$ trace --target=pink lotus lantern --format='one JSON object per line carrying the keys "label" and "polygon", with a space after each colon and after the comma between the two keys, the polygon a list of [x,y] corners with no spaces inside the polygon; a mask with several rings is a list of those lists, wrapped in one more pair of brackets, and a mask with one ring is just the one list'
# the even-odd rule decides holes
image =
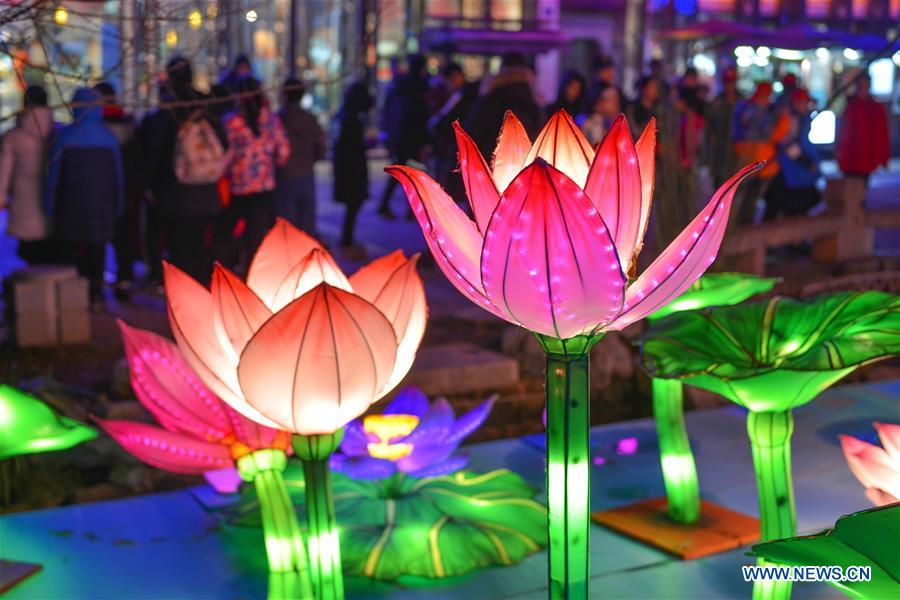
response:
{"label": "pink lotus lantern", "polygon": [[856,477],[866,488],[866,496],[877,506],[900,502],[900,425],[892,424],[874,423],[883,447],[876,446],[850,436],[841,435],[839,440],[849,466]]}
{"label": "pink lotus lantern", "polygon": [[652,120],[635,145],[624,117],[618,117],[595,152],[565,110],[554,114],[532,145],[520,121],[510,112],[505,118],[490,169],[471,138],[456,124],[460,168],[474,221],[426,173],[401,165],[386,168],[402,184],[439,267],[463,295],[493,314],[535,332],[547,355],[548,448],[548,494],[550,542],[550,591],[552,597],[588,597],[589,478],[588,351],[606,332],[621,329],[661,308],[687,290],[714,261],[727,225],[730,208],[738,184],[762,164],[746,167],[721,187],[692,223],[635,279],[636,263],[648,222],[654,182],[655,124]]}
{"label": "pink lotus lantern", "polygon": [[217,264],[209,291],[169,263],[164,270],[170,322],[179,347],[202,380],[236,410],[259,423],[293,433],[293,449],[304,465],[312,583],[316,597],[339,598],[344,595],[328,462],[341,440],[344,426],[393,389],[409,371],[424,332],[427,315],[424,286],[415,269],[417,257],[407,259],[399,251],[376,260],[347,278],[327,251],[317,241],[280,219],[262,242],[249,267],[246,283]]}
{"label": "pink lotus lantern", "polygon": [[282,519],[281,514],[293,514],[281,475],[290,446],[290,435],[286,432],[263,426],[243,416],[218,398],[194,373],[175,344],[157,334],[129,326],[119,320],[129,366],[130,379],[137,398],[162,427],[132,421],[95,419],[123,448],[144,462],[167,471],[186,474],[203,474],[219,492],[235,492],[241,479],[254,483],[260,499],[270,570],[281,572],[305,568],[306,557],[296,519]]}

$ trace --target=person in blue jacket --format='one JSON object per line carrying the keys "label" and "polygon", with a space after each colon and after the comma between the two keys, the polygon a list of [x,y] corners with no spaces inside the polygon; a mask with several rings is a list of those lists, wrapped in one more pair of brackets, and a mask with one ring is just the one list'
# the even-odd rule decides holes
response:
{"label": "person in blue jacket", "polygon": [[103,300],[103,278],[106,244],[114,238],[116,221],[124,205],[124,181],[120,145],[114,134],[103,124],[102,115],[103,100],[98,92],[89,88],[80,88],[73,94],[72,102],[73,123],[63,128],[52,142],[48,159],[48,177],[45,193],[46,212],[53,226],[53,236],[59,242],[61,256],[76,266],[83,277],[88,278],[92,303],[96,305]]}
{"label": "person in blue jacket", "polygon": [[766,204],[764,220],[773,220],[779,215],[794,216],[803,215],[822,200],[816,184],[821,175],[819,167],[820,157],[818,149],[809,139],[811,124],[810,108],[811,100],[809,93],[804,88],[796,88],[791,93],[789,100],[790,104],[785,108],[788,112],[790,126],[784,138],[777,144],[776,155],[780,169],[765,194]]}

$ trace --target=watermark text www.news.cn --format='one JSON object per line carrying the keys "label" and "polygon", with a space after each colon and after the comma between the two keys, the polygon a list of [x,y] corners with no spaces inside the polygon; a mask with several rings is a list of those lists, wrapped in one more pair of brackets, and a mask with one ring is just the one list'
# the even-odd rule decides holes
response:
{"label": "watermark text www.news.cn", "polygon": [[763,581],[821,582],[867,582],[871,580],[871,566],[849,566],[845,568],[838,566],[781,566],[769,565],[767,566],[742,566],[743,579],[748,582]]}

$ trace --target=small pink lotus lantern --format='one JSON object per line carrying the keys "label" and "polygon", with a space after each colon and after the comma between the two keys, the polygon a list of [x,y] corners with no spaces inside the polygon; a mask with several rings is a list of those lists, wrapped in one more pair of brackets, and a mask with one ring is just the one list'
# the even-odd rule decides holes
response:
{"label": "small pink lotus lantern", "polygon": [[505,117],[491,168],[469,136],[456,124],[460,168],[474,221],[426,173],[401,165],[386,168],[402,184],[438,265],[461,293],[492,314],[535,332],[547,356],[548,450],[548,490],[550,549],[550,589],[552,597],[588,597],[589,520],[588,351],[607,332],[621,329],[663,307],[688,289],[711,265],[720,247],[737,185],[762,164],[746,167],[718,190],[705,208],[636,280],[636,264],[649,218],[654,182],[655,124],[652,120],[635,145],[624,116],[618,117],[595,152],[566,111],[555,113],[532,145],[520,121],[510,112]]}
{"label": "small pink lotus lantern", "polygon": [[344,426],[393,389],[409,371],[423,335],[427,316],[424,287],[415,269],[417,257],[407,259],[399,251],[376,260],[347,278],[327,251],[317,241],[280,219],[262,242],[250,265],[246,283],[217,264],[209,291],[169,263],[164,267],[170,321],[177,343],[202,380],[236,410],[259,423],[294,433],[293,448],[304,470],[312,587],[317,598],[343,598],[340,556],[328,460],[341,441]]}
{"label": "small pink lotus lantern", "polygon": [[171,472],[189,474],[203,474],[218,491],[235,492],[241,479],[254,483],[260,499],[270,570],[280,572],[306,569],[306,555],[296,518],[282,518],[281,514],[294,515],[281,473],[286,463],[286,452],[290,450],[290,433],[261,425],[243,416],[218,398],[194,373],[175,344],[157,334],[129,326],[119,320],[129,366],[130,379],[137,398],[162,427],[132,421],[95,419],[122,447],[146,463]]}
{"label": "small pink lotus lantern", "polygon": [[883,447],[877,446],[847,435],[840,435],[841,446],[851,471],[866,488],[866,496],[877,506],[900,502],[900,425],[892,424],[874,423]]}

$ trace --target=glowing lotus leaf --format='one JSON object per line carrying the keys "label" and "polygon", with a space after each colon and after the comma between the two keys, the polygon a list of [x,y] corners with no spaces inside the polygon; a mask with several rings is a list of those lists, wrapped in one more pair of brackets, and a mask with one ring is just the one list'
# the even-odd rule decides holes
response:
{"label": "glowing lotus leaf", "polygon": [[[547,544],[546,508],[533,500],[535,490],[516,474],[506,469],[482,474],[462,471],[446,476],[425,479],[405,478],[391,481],[395,485],[387,498],[383,481],[355,480],[335,472],[333,480],[336,514],[340,529],[341,556],[345,576],[362,576],[391,581],[407,576],[430,578],[450,578],[489,566],[515,564]],[[240,503],[226,509],[229,521],[240,527],[259,527],[259,520],[254,490],[244,489]],[[292,461],[283,474],[298,512],[304,512],[303,478],[301,469]]]}
{"label": "glowing lotus leaf", "polygon": [[900,537],[900,504],[893,504],[847,515],[840,518],[833,529],[814,535],[797,537],[756,544],[752,549],[753,554],[775,563],[793,566],[812,566],[827,565],[840,566],[845,570],[853,566],[868,566],[871,570],[871,581],[828,581],[851,598],[870,600],[900,597],[900,555],[897,551],[897,541]]}
{"label": "glowing lotus leaf", "polygon": [[[139,401],[163,427],[127,421],[95,419],[99,425],[125,449],[147,464],[176,473],[197,474],[233,469],[236,459],[251,452],[272,448],[284,451],[289,450],[289,436],[284,432],[260,425],[238,413],[207,388],[187,362],[177,346],[165,338],[152,332],[129,326],[119,321],[128,361],[131,384]],[[219,491],[232,491],[233,473],[227,472],[209,478]]]}
{"label": "glowing lotus leaf", "polygon": [[63,450],[96,438],[97,433],[94,429],[66,416],[59,415],[39,399],[8,385],[0,384],[0,460],[20,455]]}
{"label": "glowing lotus leaf", "polygon": [[243,351],[237,374],[248,401],[286,430],[305,435],[332,433],[363,412],[376,400],[391,376],[396,360],[397,342],[393,326],[382,313],[364,298],[323,283],[275,314],[254,336]]}
{"label": "glowing lotus leaf", "polygon": [[900,350],[900,297],[882,292],[867,291],[826,295],[804,302],[777,297],[762,302],[675,313],[656,323],[637,339],[642,347],[642,366],[651,376],[666,379],[683,379],[687,383],[719,393],[753,411],[784,411],[808,402],[826,388],[861,365],[897,354]]}
{"label": "glowing lotus leaf", "polygon": [[506,114],[491,171],[468,135],[456,126],[461,172],[475,219],[471,220],[429,175],[403,165],[387,167],[387,172],[399,180],[439,267],[464,296],[499,317],[546,336],[566,338],[622,329],[672,301],[692,285],[715,258],[722,240],[735,191],[740,182],[763,165],[748,166],[721,187],[693,222],[634,283],[629,284],[648,223],[654,175],[655,123],[651,123],[634,145],[623,118],[617,122],[595,152],[568,115],[563,110],[552,117],[526,154],[527,136],[515,116]]}
{"label": "glowing lotus leaf", "polygon": [[866,488],[868,497],[877,505],[882,505],[900,502],[900,425],[875,423],[883,448],[846,435],[840,435],[841,446],[849,467],[856,477]]}
{"label": "glowing lotus leaf", "polygon": [[399,471],[414,477],[432,477],[445,475],[463,469],[467,463],[467,455],[455,453],[462,441],[482,425],[492,410],[494,398],[489,399],[457,419],[449,403],[442,397],[430,404],[423,392],[414,387],[406,387],[392,400],[381,415],[370,415],[361,420],[354,420],[347,425],[339,451],[331,456],[331,468],[353,478],[372,479],[384,479]]}
{"label": "glowing lotus leaf", "polygon": [[[258,424],[295,433],[333,433],[393,389],[409,372],[428,320],[423,284],[415,269],[417,257],[406,259],[400,251],[372,262],[348,280],[330,254],[316,241],[280,218],[264,239],[252,261],[246,283],[217,264],[209,291],[169,263],[164,270],[169,318],[175,339],[186,361],[206,386],[237,412]],[[305,359],[296,365],[285,364],[280,351],[296,350]],[[289,324],[295,338],[289,341],[278,328]],[[332,347],[323,354],[310,340]],[[266,382],[253,372],[257,371],[273,376]],[[280,407],[274,399],[288,400],[288,404]],[[286,369],[277,376],[273,372],[276,366]]]}
{"label": "glowing lotus leaf", "polygon": [[702,309],[715,306],[728,306],[738,304],[756,295],[768,292],[779,282],[779,278],[768,278],[742,273],[720,272],[722,273],[706,273],[697,280],[694,285],[677,298],[665,306],[648,316],[648,320],[657,320],[676,312]]}

